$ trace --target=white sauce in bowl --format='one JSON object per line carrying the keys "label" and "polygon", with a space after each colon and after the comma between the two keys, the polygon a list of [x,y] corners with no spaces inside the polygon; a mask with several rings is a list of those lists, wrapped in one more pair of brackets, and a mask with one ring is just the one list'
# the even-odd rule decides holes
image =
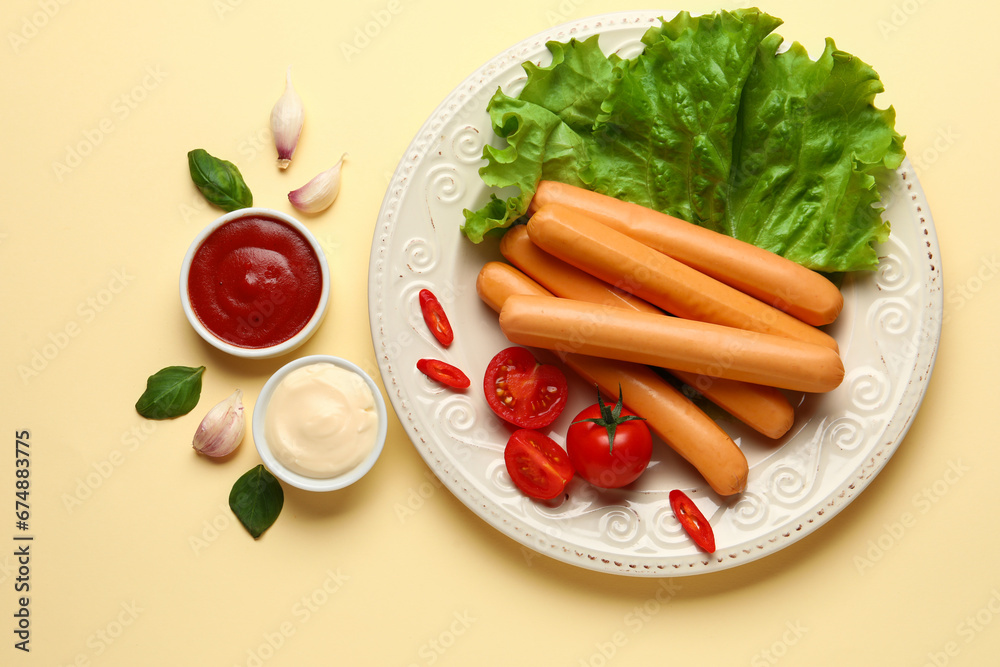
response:
{"label": "white sauce in bowl", "polygon": [[265,425],[266,438],[274,457],[290,470],[307,477],[316,478],[334,477],[349,471],[361,463],[374,449],[378,433],[378,416],[375,399],[365,379],[352,371],[330,363],[320,362],[294,369],[276,387],[267,406]]}

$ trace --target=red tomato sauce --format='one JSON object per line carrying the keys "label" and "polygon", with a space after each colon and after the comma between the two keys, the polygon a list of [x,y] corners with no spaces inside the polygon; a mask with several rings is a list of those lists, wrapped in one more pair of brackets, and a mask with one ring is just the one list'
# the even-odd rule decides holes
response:
{"label": "red tomato sauce", "polygon": [[188,292],[193,311],[208,330],[221,339],[236,346],[248,348],[269,347],[288,340],[304,328],[318,308],[322,291],[322,272],[319,260],[308,241],[299,231],[277,219],[256,214],[228,222],[209,234],[196,251],[189,271]]}

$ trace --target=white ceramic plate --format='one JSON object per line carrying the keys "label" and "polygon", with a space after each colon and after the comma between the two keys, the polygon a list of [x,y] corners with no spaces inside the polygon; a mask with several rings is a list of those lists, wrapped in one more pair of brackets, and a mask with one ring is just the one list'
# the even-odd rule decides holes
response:
{"label": "white ceramic plate", "polygon": [[[477,209],[490,195],[478,176],[484,142],[495,141],[485,107],[498,86],[514,95],[524,83],[523,61],[550,62],[545,43],[600,33],[602,50],[631,58],[641,51],[640,37],[664,12],[628,12],[605,15],[550,29],[503,52],[462,83],[435,110],[406,151],[392,179],[379,214],[370,260],[369,305],[372,335],[384,385],[397,415],[423,459],[447,488],[481,518],[526,547],[565,562],[598,571],[637,576],[679,576],[727,569],[764,557],[804,537],[834,517],[871,482],[899,446],[925,394],[941,331],[942,279],[935,229],[923,194],[909,163],[904,163],[885,195],[893,235],[880,251],[882,268],[871,274],[849,276],[843,286],[845,309],[830,331],[840,345],[847,372],[843,385],[829,394],[807,396],[797,407],[797,421],[788,436],[774,443],[736,424],[721,422],[745,452],[750,465],[748,489],[730,500],[717,497],[688,464],[659,442],[649,470],[628,490],[600,491],[577,478],[567,487],[568,499],[555,504],[529,500],[512,485],[501,456],[510,431],[491,412],[481,390],[482,377],[492,355],[510,345],[498,328],[496,314],[480,302],[475,291],[476,274],[486,261],[500,258],[495,243],[472,244],[460,234],[463,208]],[[685,489],[713,524],[718,550],[710,556],[696,549],[673,516],[666,495],[673,488]],[[453,322],[456,342],[447,350],[438,345],[422,322],[416,294],[425,286],[437,294]],[[474,385],[459,394],[434,384],[415,369],[420,357],[437,357],[466,370]],[[558,442],[575,413],[593,400],[592,390],[568,372],[572,401],[550,432]]]}

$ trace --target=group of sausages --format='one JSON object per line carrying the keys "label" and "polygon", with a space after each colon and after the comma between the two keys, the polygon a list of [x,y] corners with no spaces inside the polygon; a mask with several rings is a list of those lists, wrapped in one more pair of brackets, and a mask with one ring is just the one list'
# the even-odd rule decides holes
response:
{"label": "group of sausages", "polygon": [[834,322],[844,305],[841,291],[824,276],[756,246],[643,207],[566,184],[542,180],[531,203],[529,223],[511,228],[502,239],[500,250],[507,262],[487,262],[478,276],[477,291],[482,300],[500,314],[500,327],[512,343],[554,350],[580,377],[616,398],[620,388],[627,408],[646,419],[650,429],[699,471],[715,492],[727,497],[746,489],[748,470],[747,458],[724,430],[653,367],[662,368],[747,425],[769,438],[780,438],[792,427],[794,411],[782,389],[810,393],[830,391],[841,384],[845,372],[836,341],[817,327]]}

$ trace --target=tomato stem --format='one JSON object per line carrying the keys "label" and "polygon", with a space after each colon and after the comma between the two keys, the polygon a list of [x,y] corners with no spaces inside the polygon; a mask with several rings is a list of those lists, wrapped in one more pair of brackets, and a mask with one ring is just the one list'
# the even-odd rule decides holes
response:
{"label": "tomato stem", "polygon": [[591,418],[579,420],[572,423],[592,422],[597,425],[604,427],[607,431],[609,444],[609,452],[613,452],[614,439],[617,426],[628,421],[637,420],[645,420],[645,418],[634,415],[621,416],[623,405],[622,389],[619,383],[619,395],[617,403],[611,408],[604,404],[599,387],[597,391],[598,396],[597,401],[601,415],[599,418]]}

